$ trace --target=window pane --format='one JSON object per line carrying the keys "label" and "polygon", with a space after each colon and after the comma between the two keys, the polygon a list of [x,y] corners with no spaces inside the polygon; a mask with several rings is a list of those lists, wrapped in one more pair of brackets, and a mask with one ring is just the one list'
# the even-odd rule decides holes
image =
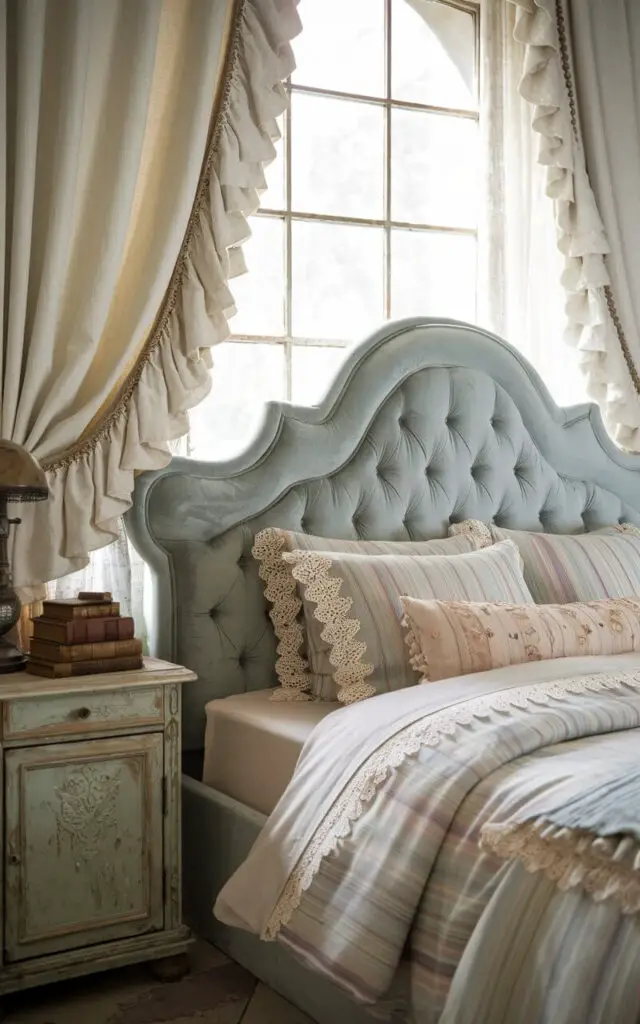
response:
{"label": "window pane", "polygon": [[197,406],[189,411],[191,455],[195,458],[207,460],[224,459],[244,449],[254,435],[263,414],[265,401],[285,398],[285,375],[284,346],[279,344],[238,343],[226,342],[213,348],[212,389],[208,396]]}
{"label": "window pane", "polygon": [[392,220],[457,227],[474,227],[477,222],[477,177],[478,173],[477,124],[474,120],[415,111],[393,109],[392,117]]}
{"label": "window pane", "polygon": [[305,0],[299,7],[304,31],[292,42],[297,68],[292,77],[292,83],[366,95],[385,96],[384,0]]}
{"label": "window pane", "polygon": [[284,221],[279,218],[257,216],[250,220],[252,235],[243,248],[248,269],[248,273],[231,280],[230,286],[238,312],[231,322],[231,329],[235,334],[282,335],[285,330],[285,284]]}
{"label": "window pane", "polygon": [[417,10],[405,0],[393,0],[392,13],[392,98],[460,109],[477,109],[475,21],[471,14],[432,0],[421,0]]}
{"label": "window pane", "polygon": [[474,322],[476,314],[476,248],[475,237],[437,232],[394,230],[392,234],[391,253],[392,298],[391,311],[392,318],[421,315],[449,317]]}
{"label": "window pane", "polygon": [[[275,144],[277,154],[275,160],[265,168],[265,175],[267,183],[267,191],[260,196],[260,204],[262,208],[281,210],[286,209],[285,192],[285,156],[284,137],[282,136]],[[283,132],[283,116],[277,119],[281,132]]]}
{"label": "window pane", "polygon": [[292,262],[293,334],[304,337],[358,341],[382,322],[383,316],[383,231],[378,228],[299,221],[292,224]]}
{"label": "window pane", "polygon": [[295,211],[377,219],[383,218],[384,156],[384,108],[365,103],[293,93],[292,98],[292,207]]}
{"label": "window pane", "polygon": [[294,346],[292,352],[292,399],[296,404],[310,405],[317,404],[325,395],[329,385],[345,357],[345,349],[330,347]]}

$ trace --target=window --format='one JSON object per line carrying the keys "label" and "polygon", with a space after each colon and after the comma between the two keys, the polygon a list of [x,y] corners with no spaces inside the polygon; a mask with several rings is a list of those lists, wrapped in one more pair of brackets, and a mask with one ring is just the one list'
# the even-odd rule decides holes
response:
{"label": "window", "polygon": [[257,428],[264,400],[287,399],[303,405],[318,402],[348,348],[388,319],[420,314],[475,320],[478,136],[477,50],[479,9],[473,3],[449,0],[304,0],[300,8],[305,30],[293,43],[298,67],[288,84],[291,106],[284,117],[277,159],[267,170],[268,188],[244,250],[250,273],[231,282],[239,314],[232,320],[233,337],[213,350],[214,372],[212,394],[191,413],[190,454],[200,458],[224,458],[243,448]]}

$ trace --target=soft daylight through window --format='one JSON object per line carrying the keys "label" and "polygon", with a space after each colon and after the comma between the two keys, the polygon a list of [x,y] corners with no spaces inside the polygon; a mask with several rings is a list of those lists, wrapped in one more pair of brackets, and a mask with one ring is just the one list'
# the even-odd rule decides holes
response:
{"label": "soft daylight through window", "polygon": [[286,399],[306,405],[319,401],[347,349],[387,319],[419,314],[451,316],[474,322],[476,311],[476,234],[478,218],[478,7],[472,3],[432,0],[304,0],[300,7],[305,31],[294,41],[297,69],[289,83],[290,109],[284,117],[277,159],[267,170],[268,188],[244,250],[250,273],[230,282],[239,313],[231,321],[232,339],[214,349],[213,391],[191,414],[189,454],[202,458],[225,458],[243,448],[254,433],[266,399]]}

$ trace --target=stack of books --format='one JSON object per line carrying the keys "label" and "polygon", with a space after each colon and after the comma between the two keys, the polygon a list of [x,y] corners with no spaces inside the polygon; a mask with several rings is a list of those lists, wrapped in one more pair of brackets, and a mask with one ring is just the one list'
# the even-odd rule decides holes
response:
{"label": "stack of books", "polygon": [[134,622],[132,618],[121,616],[119,603],[113,601],[110,592],[81,592],[76,599],[43,601],[43,614],[33,619],[33,631],[28,662],[28,671],[34,674],[51,678],[59,678],[97,673],[135,670],[142,667],[142,642],[134,637]]}

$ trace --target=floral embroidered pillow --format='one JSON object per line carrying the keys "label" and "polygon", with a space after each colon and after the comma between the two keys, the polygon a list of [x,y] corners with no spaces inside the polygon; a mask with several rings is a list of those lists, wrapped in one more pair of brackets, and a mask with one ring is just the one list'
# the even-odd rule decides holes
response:
{"label": "floral embroidered pillow", "polygon": [[640,598],[625,598],[579,603],[548,605],[498,605],[493,603],[426,600],[402,597],[411,665],[424,681],[432,681],[535,661],[586,655],[615,655],[640,650]]}
{"label": "floral embroidered pillow", "polygon": [[630,524],[616,525],[592,532],[575,535],[565,535],[504,529],[472,520],[468,520],[450,528],[451,536],[467,533],[478,541],[480,545],[508,539],[516,543],[522,556],[524,577],[536,603],[547,604],[597,600],[640,595],[640,529]]}
{"label": "floral embroidered pillow", "polygon": [[418,682],[409,663],[401,621],[403,615],[401,596],[408,593],[416,597],[477,601],[484,600],[523,604],[532,601],[521,572],[518,551],[512,542],[506,541],[485,549],[455,556],[386,555],[372,556],[358,554],[296,550],[284,556],[301,588],[306,628],[312,691],[321,700],[338,700],[347,704],[390,690],[403,688]]}
{"label": "floral embroidered pillow", "polygon": [[318,550],[375,556],[396,554],[435,555],[455,555],[474,551],[486,543],[485,539],[466,532],[454,537],[424,541],[361,541],[327,538],[275,528],[268,528],[255,535],[252,553],[260,565],[259,574],[265,585],[265,596],[272,606],[270,614],[278,644],[277,650],[276,673],[281,686],[272,694],[274,700],[308,700],[311,683],[306,656],[306,636],[301,602],[291,566],[283,558],[283,553],[295,550]]}

